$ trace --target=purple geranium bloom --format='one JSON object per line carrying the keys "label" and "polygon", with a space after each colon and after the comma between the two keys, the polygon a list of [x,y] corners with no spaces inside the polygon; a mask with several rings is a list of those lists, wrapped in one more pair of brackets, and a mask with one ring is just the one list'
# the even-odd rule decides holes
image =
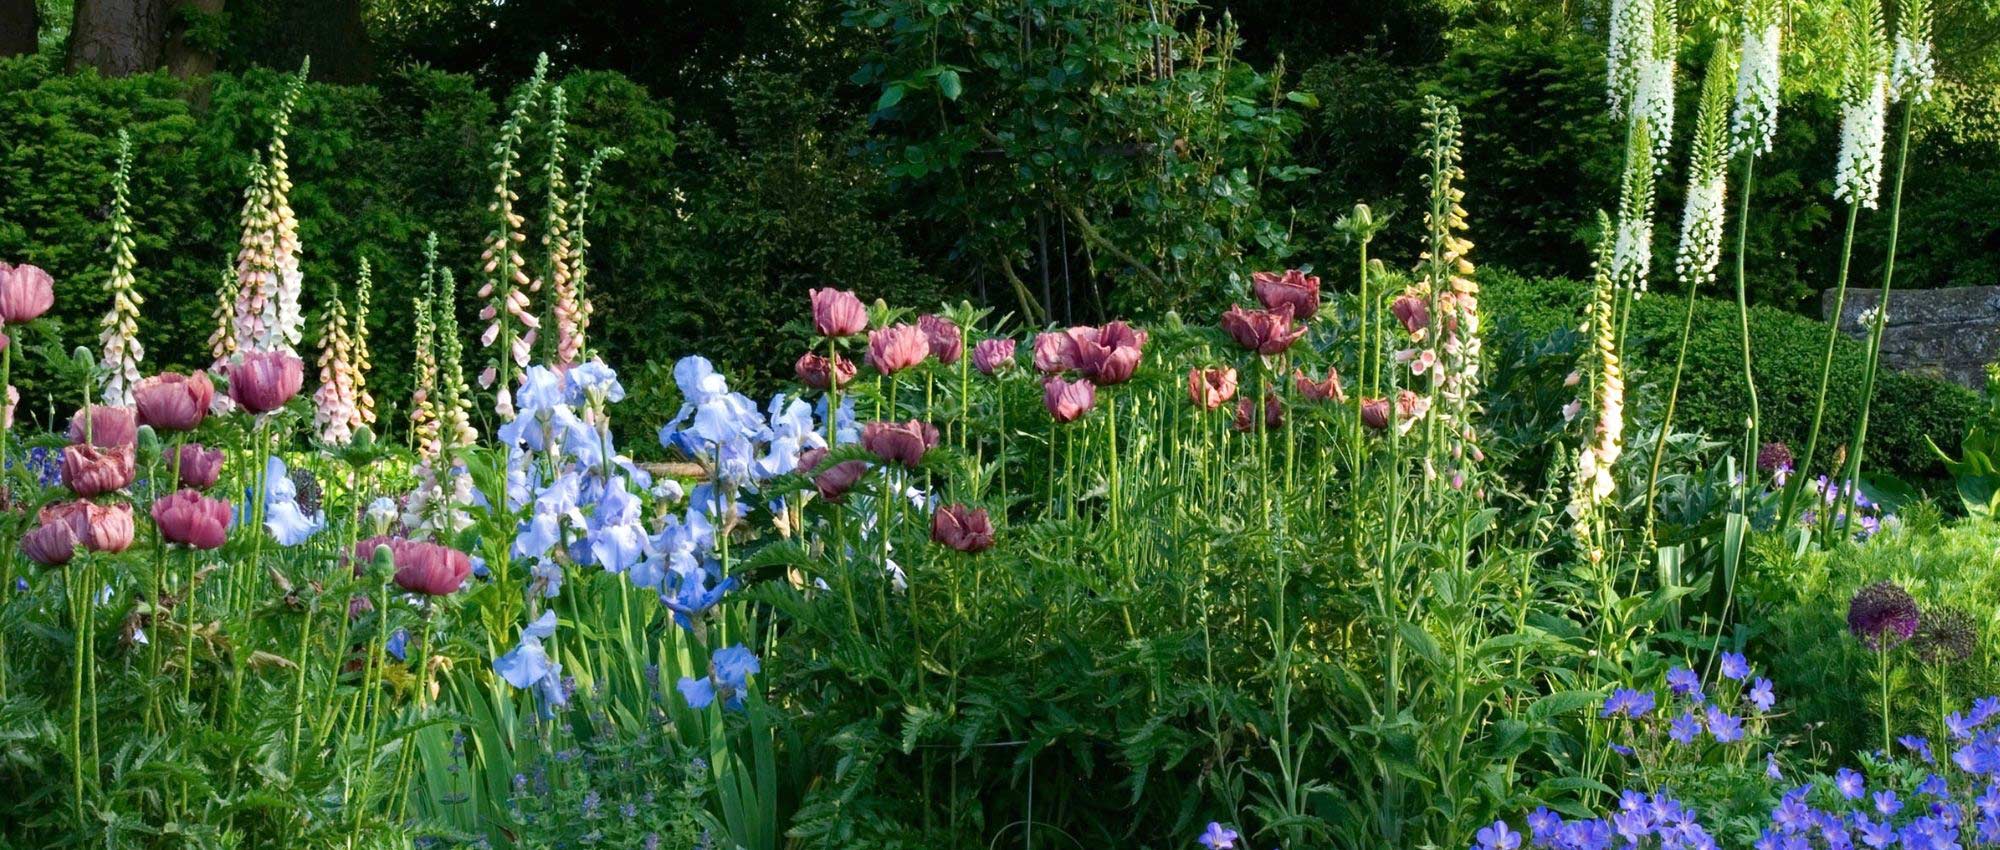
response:
{"label": "purple geranium bloom", "polygon": [[1625,688],[1615,690],[1605,701],[1600,716],[1606,718],[1619,715],[1634,718],[1644,717],[1655,707],[1655,698],[1652,692]]}
{"label": "purple geranium bloom", "polygon": [[1963,740],[1971,737],[1978,724],[1959,712],[1952,712],[1945,719],[1946,725],[1951,736],[1955,739]]}
{"label": "purple geranium bloom", "polygon": [[1750,675],[1752,669],[1743,654],[1731,652],[1721,653],[1720,669],[1723,676],[1734,681],[1742,681]]}
{"label": "purple geranium bloom", "polygon": [[1475,836],[1477,846],[1483,850],[1518,850],[1521,844],[1521,835],[1515,832],[1502,820],[1496,820],[1490,826],[1480,829]]}
{"label": "purple geranium bloom", "polygon": [[1237,847],[1237,841],[1240,836],[1238,832],[1225,826],[1218,822],[1211,822],[1198,839],[1198,843],[1209,850],[1232,850]]}
{"label": "purple geranium bloom", "polygon": [[[1916,793],[1942,798],[1949,795],[1949,788],[1945,779],[1940,775],[1933,773],[1917,786]],[[1994,813],[2000,816],[2000,798],[1996,798],[1996,806]]]}
{"label": "purple geranium bloom", "polygon": [[1935,763],[1934,755],[1928,740],[1920,736],[1912,735],[1905,735],[1896,740],[1899,744],[1916,755],[1926,763]]}
{"label": "purple geranium bloom", "polygon": [[1704,699],[1700,685],[1700,680],[1698,675],[1688,668],[1676,666],[1669,670],[1666,679],[1672,693],[1698,703]]}
{"label": "purple geranium bloom", "polygon": [[1747,697],[1753,707],[1760,712],[1768,712],[1776,702],[1771,680],[1759,676],[1752,684]]}
{"label": "purple geranium bloom", "polygon": [[1527,817],[1530,839],[1535,846],[1547,847],[1556,841],[1565,822],[1560,815],[1546,807],[1539,807]]}
{"label": "purple geranium bloom", "polygon": [[1720,743],[1731,743],[1741,740],[1743,736],[1743,727],[1741,718],[1724,712],[1717,706],[1710,704],[1704,711],[1710,733]]}
{"label": "purple geranium bloom", "polygon": [[1887,846],[1895,841],[1897,837],[1895,828],[1886,820],[1877,823],[1864,816],[1859,816],[1855,820],[1863,842],[1869,847],[1878,850]]}
{"label": "purple geranium bloom", "polygon": [[1835,785],[1844,798],[1851,800],[1860,799],[1864,794],[1866,787],[1865,779],[1861,774],[1850,768],[1842,767],[1837,772],[1835,778]]}
{"label": "purple geranium bloom", "polygon": [[1701,730],[1700,723],[1692,712],[1685,711],[1671,722],[1668,736],[1676,743],[1684,745],[1691,744],[1699,734]]}
{"label": "purple geranium bloom", "polygon": [[1875,793],[1872,797],[1873,804],[1876,811],[1885,818],[1893,816],[1903,808],[1903,804],[1893,790],[1884,789]]}

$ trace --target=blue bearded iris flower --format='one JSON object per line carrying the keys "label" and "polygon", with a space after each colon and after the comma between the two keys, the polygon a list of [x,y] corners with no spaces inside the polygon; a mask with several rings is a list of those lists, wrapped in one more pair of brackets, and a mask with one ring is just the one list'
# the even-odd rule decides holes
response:
{"label": "blue bearded iris flower", "polygon": [[557,618],[553,611],[545,611],[540,617],[523,630],[520,644],[514,649],[496,659],[493,664],[495,672],[515,688],[535,690],[541,698],[541,709],[546,716],[554,708],[566,704],[568,694],[562,683],[561,664],[550,659],[542,646],[542,641],[553,636],[557,625]]}
{"label": "blue bearded iris flower", "polygon": [[736,586],[737,580],[735,576],[726,577],[709,585],[709,579],[717,574],[703,567],[697,567],[693,572],[680,577],[676,586],[671,593],[661,592],[660,601],[673,612],[675,620],[684,628],[693,630],[693,620],[719,604],[728,591]]}
{"label": "blue bearded iris flower", "polygon": [[697,710],[704,710],[719,698],[726,709],[739,710],[744,708],[749,676],[759,673],[760,667],[757,657],[744,646],[738,645],[717,650],[712,654],[709,674],[704,678],[682,677],[677,686],[690,707]]}
{"label": "blue bearded iris flower", "polygon": [[289,470],[282,459],[274,455],[267,462],[265,473],[265,527],[281,546],[292,547],[302,543],[327,526],[323,511],[307,514],[299,502],[296,486],[290,477]]}
{"label": "blue bearded iris flower", "polygon": [[567,374],[567,401],[573,405],[582,405],[596,401],[616,403],[625,399],[625,391],[618,379],[615,371],[598,359],[593,359],[585,363],[572,367]]}

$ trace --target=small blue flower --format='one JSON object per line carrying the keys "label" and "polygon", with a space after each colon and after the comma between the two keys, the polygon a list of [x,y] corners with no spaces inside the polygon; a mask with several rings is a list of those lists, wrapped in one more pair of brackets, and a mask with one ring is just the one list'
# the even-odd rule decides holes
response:
{"label": "small blue flower", "polygon": [[1774,753],[1767,753],[1767,757],[1765,771],[1766,776],[1771,780],[1778,781],[1782,779],[1782,775]]}
{"label": "small blue flower", "polygon": [[400,662],[407,661],[406,653],[409,636],[407,630],[399,628],[392,633],[385,643],[385,650]]}
{"label": "small blue flower", "polygon": [[1691,744],[1700,733],[1701,727],[1695,715],[1690,711],[1685,711],[1670,723],[1669,736],[1675,743],[1683,745]]}
{"label": "small blue flower", "polygon": [[1490,826],[1480,829],[1475,836],[1477,846],[1483,850],[1518,850],[1521,844],[1521,834],[1514,832],[1503,820],[1496,820]]}
{"label": "small blue flower", "polygon": [[1897,743],[1910,751],[1927,764],[1935,762],[1934,754],[1927,739],[1923,737],[1914,735],[1905,735],[1897,739]]}
{"label": "small blue flower", "polygon": [[1771,681],[1767,678],[1757,677],[1748,692],[1748,698],[1751,704],[1758,712],[1768,712],[1776,702]]}
{"label": "small blue flower", "polygon": [[1600,716],[1606,718],[1614,716],[1624,716],[1637,719],[1646,715],[1655,707],[1655,697],[1651,691],[1641,691],[1633,689],[1621,688],[1616,690],[1604,701]]}
{"label": "small blue flower", "polygon": [[[1928,775],[1926,779],[1917,786],[1917,793],[1942,798],[1949,795],[1949,788],[1945,779],[1940,775],[1933,773]],[[1994,814],[2000,814],[2000,796],[1996,796]],[[1989,794],[1995,794],[1994,789],[1989,789]]]}
{"label": "small blue flower", "polygon": [[1704,701],[1699,676],[1688,668],[1677,666],[1669,670],[1666,680],[1672,693],[1696,703]]}
{"label": "small blue flower", "polygon": [[1711,704],[1704,711],[1710,733],[1718,743],[1731,743],[1741,740],[1743,736],[1743,726],[1740,718],[1722,711],[1719,707]]}
{"label": "small blue flower", "polygon": [[27,592],[30,588],[28,581],[23,577],[17,577],[15,580],[15,589],[20,592]]}
{"label": "small blue flower", "polygon": [[1610,750],[1623,756],[1631,756],[1635,754],[1635,750],[1631,747],[1614,742],[1612,742],[1607,745]]}
{"label": "small blue flower", "polygon": [[1197,840],[1201,845],[1209,850],[1234,850],[1240,837],[1238,832],[1225,826],[1218,822],[1211,822]]}
{"label": "small blue flower", "polygon": [[1724,677],[1733,681],[1742,681],[1750,675],[1751,671],[1750,665],[1741,653],[1725,652],[1721,654],[1720,668],[1721,673]]}
{"label": "small blue flower", "polygon": [[1872,797],[1873,806],[1879,814],[1886,818],[1894,815],[1900,811],[1904,806],[1893,790],[1884,789],[1875,793]]}
{"label": "small blue flower", "polygon": [[1843,797],[1850,800],[1860,799],[1865,794],[1866,786],[1864,776],[1850,768],[1842,767],[1836,772],[1835,783],[1836,787]]}
{"label": "small blue flower", "polygon": [[1952,712],[1946,718],[1946,725],[1950,734],[1954,739],[1963,740],[1971,737],[1979,723],[1958,712]]}
{"label": "small blue flower", "polygon": [[1531,842],[1538,847],[1545,847],[1555,843],[1564,825],[1564,820],[1559,814],[1545,807],[1538,807],[1527,818]]}

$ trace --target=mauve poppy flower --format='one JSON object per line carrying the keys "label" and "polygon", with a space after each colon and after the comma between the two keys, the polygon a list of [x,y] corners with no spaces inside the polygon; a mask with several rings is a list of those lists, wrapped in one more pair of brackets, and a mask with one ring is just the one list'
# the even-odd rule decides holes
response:
{"label": "mauve poppy flower", "polygon": [[932,314],[920,316],[917,325],[926,337],[931,355],[944,365],[954,365],[963,354],[964,341],[962,332],[954,322],[947,318]]}
{"label": "mauve poppy flower", "polygon": [[53,279],[47,272],[38,267],[25,264],[16,267],[0,261],[0,324],[19,324],[34,320],[44,314],[53,304]]}
{"label": "mauve poppy flower", "polygon": [[205,490],[217,481],[223,462],[224,456],[221,450],[203,448],[200,444],[191,443],[181,446],[179,454],[179,482],[182,486],[199,490]]}
{"label": "mauve poppy flower", "polygon": [[296,356],[286,351],[251,351],[243,355],[242,362],[232,365],[229,371],[229,396],[246,410],[254,414],[266,413],[278,409],[291,400],[300,390],[303,379],[303,362]]}
{"label": "mauve poppy flower", "polygon": [[42,523],[25,533],[20,541],[23,554],[42,566],[60,566],[69,562],[74,556],[75,550],[82,541],[71,524],[65,521]]}
{"label": "mauve poppy flower", "polygon": [[394,582],[406,591],[433,596],[449,595],[461,587],[471,572],[470,558],[466,553],[428,541],[409,541],[396,552]]}
{"label": "mauve poppy flower", "polygon": [[921,363],[930,354],[930,345],[922,330],[910,324],[898,324],[870,332],[867,359],[869,365],[884,375],[891,375]]}
{"label": "mauve poppy flower", "polygon": [[1390,402],[1384,398],[1368,398],[1363,400],[1361,407],[1361,418],[1364,425],[1370,429],[1379,431],[1388,427],[1390,416]]}
{"label": "mauve poppy flower", "polygon": [[926,452],[937,444],[939,437],[938,429],[933,425],[914,419],[907,422],[894,422],[878,421],[866,423],[863,427],[862,441],[863,447],[883,460],[913,467],[918,466]]}
{"label": "mauve poppy flower", "polygon": [[1306,333],[1305,326],[1294,327],[1291,306],[1284,305],[1275,310],[1246,311],[1239,306],[1234,305],[1221,318],[1221,326],[1238,344],[1251,351],[1266,356],[1282,353]]}
{"label": "mauve poppy flower", "polygon": [[1191,369],[1188,375],[1188,391],[1191,401],[1198,407],[1207,411],[1217,410],[1234,398],[1237,391],[1237,373],[1233,367],[1224,368],[1213,367]]}
{"label": "mauve poppy flower", "polygon": [[[1275,394],[1267,393],[1264,397],[1262,424],[1268,430],[1275,430],[1283,427],[1283,408]],[[1233,424],[1234,429],[1240,432],[1250,432],[1258,424],[1252,417],[1252,398],[1248,394],[1239,398],[1236,408]]]}
{"label": "mauve poppy flower", "polygon": [[1146,335],[1123,322],[1113,321],[1102,328],[1082,327],[1071,328],[1067,333],[1074,343],[1074,366],[1095,384],[1102,386],[1123,383],[1131,378],[1141,359]]}
{"label": "mauve poppy flower", "polygon": [[121,489],[131,484],[135,476],[135,447],[131,445],[104,448],[78,443],[64,448],[61,464],[61,477],[64,485],[78,496],[89,498]]}
{"label": "mauve poppy flower", "polygon": [[197,372],[192,375],[164,373],[144,378],[135,386],[133,393],[139,422],[159,430],[174,431],[190,431],[201,423],[213,403],[215,394],[213,384],[205,372]]}
{"label": "mauve poppy flower", "polygon": [[1046,375],[1052,375],[1067,371],[1076,367],[1077,353],[1075,339],[1065,332],[1045,332],[1037,335],[1033,344],[1033,364],[1038,371]]}
{"label": "mauve poppy flower", "polygon": [[830,287],[809,291],[815,329],[824,337],[844,337],[856,334],[867,328],[868,317],[866,308],[853,292],[836,290]]}
{"label": "mauve poppy flower", "polygon": [[1320,306],[1320,279],[1316,276],[1308,276],[1295,268],[1282,273],[1258,272],[1252,274],[1252,293],[1267,309],[1276,310],[1285,305],[1292,307],[1294,317],[1303,322],[1314,317]]}
{"label": "mauve poppy flower", "polygon": [[1091,409],[1095,403],[1096,386],[1085,378],[1072,382],[1051,375],[1044,381],[1044,403],[1052,417],[1059,423],[1073,422]]}
{"label": "mauve poppy flower", "polygon": [[[800,357],[795,365],[796,377],[807,387],[818,390],[828,390],[831,381],[837,386],[844,386],[853,380],[857,370],[854,363],[836,355],[831,360],[825,355],[809,352]],[[827,368],[830,361],[833,365],[831,369]]]}
{"label": "mauve poppy flower", "polygon": [[1310,401],[1317,402],[1333,401],[1344,403],[1347,399],[1338,374],[1334,368],[1329,365],[1326,376],[1323,380],[1314,380],[1301,370],[1295,369],[1294,379],[1295,385],[1301,396]]}
{"label": "mauve poppy flower", "polygon": [[983,509],[972,509],[960,503],[941,507],[934,512],[931,527],[931,540],[959,552],[976,553],[990,548],[994,541],[994,531],[987,511]]}
{"label": "mauve poppy flower", "polygon": [[1391,311],[1411,335],[1418,336],[1429,326],[1431,318],[1428,304],[1421,296],[1411,293],[1406,293],[1399,296],[1391,305]]}
{"label": "mauve poppy flower", "polygon": [[67,524],[75,538],[84,548],[97,552],[114,553],[125,551],[132,543],[134,529],[131,506],[127,504],[101,505],[79,500],[47,506],[40,511],[38,519],[42,525]]}
{"label": "mauve poppy flower", "polygon": [[196,549],[209,550],[218,548],[224,543],[233,512],[229,502],[208,498],[193,490],[181,490],[154,502],[151,508],[151,514],[163,538],[169,542],[186,545]]}
{"label": "mauve poppy flower", "polygon": [[85,427],[85,409],[80,409],[73,414],[66,434],[71,443],[85,443],[87,429],[90,443],[101,448],[132,445],[136,443],[138,422],[133,408],[96,405],[92,405],[88,408],[90,416],[89,428]]}
{"label": "mauve poppy flower", "polygon": [[1001,371],[1013,368],[1015,364],[1016,340],[1009,338],[990,338],[981,341],[975,345],[973,355],[973,367],[985,375],[991,376]]}
{"label": "mauve poppy flower", "polygon": [[801,453],[798,460],[798,470],[812,475],[815,487],[819,494],[828,501],[837,504],[843,502],[846,494],[868,471],[867,463],[859,460],[851,460],[832,464],[824,469],[820,469],[829,451],[824,448],[814,448]]}

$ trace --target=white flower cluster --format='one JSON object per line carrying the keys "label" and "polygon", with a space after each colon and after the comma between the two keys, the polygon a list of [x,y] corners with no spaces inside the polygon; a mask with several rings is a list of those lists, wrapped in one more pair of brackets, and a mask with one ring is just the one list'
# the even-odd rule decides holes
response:
{"label": "white flower cluster", "polygon": [[1725,218],[1726,181],[1724,172],[1717,168],[1713,173],[1701,175],[1690,184],[1681,224],[1679,253],[1676,260],[1676,272],[1680,279],[1691,284],[1712,282],[1720,257]]}
{"label": "white flower cluster", "polygon": [[1634,105],[1634,116],[1646,120],[1651,134],[1653,165],[1656,172],[1663,167],[1672,148],[1675,110],[1674,59],[1670,51],[1663,55],[1647,57],[1640,67]]}
{"label": "white flower cluster", "polygon": [[1836,167],[1834,196],[1841,201],[1876,209],[1883,170],[1887,83],[1885,75],[1876,72],[1868,84],[1851,86],[1843,102],[1839,152]]}
{"label": "white flower cluster", "polygon": [[1613,117],[1623,118],[1635,101],[1634,95],[1642,64],[1653,55],[1655,0],[1612,0],[1609,21],[1609,43],[1607,73],[1608,100]]}
{"label": "white flower cluster", "polygon": [[1611,267],[1612,279],[1639,292],[1646,291],[1651,264],[1653,225],[1648,214],[1620,216],[1613,250]]}
{"label": "white flower cluster", "polygon": [[1757,30],[1746,29],[1742,41],[1731,127],[1731,154],[1770,152],[1775,137],[1780,96],[1780,54],[1781,28],[1774,23]]}
{"label": "white flower cluster", "polygon": [[1911,104],[1921,104],[1930,101],[1936,80],[1935,62],[1931,44],[1928,39],[1914,38],[1900,31],[1896,36],[1892,62],[1890,89],[1893,98],[1907,101]]}

